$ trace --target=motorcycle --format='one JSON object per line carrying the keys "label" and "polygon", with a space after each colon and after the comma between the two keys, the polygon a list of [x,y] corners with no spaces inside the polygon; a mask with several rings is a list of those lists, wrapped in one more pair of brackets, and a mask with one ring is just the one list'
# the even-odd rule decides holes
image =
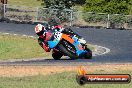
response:
{"label": "motorcycle", "polygon": [[52,53],[52,57],[56,60],[58,60],[63,56],[68,56],[72,59],[76,59],[80,58],[91,59],[92,57],[92,51],[86,46],[88,45],[83,45],[78,42],[78,38],[76,36],[70,35],[63,33],[63,31],[59,31],[63,29],[60,29],[56,28],[52,30],[50,34],[51,34],[48,40],[48,44],[50,49],[53,49]]}

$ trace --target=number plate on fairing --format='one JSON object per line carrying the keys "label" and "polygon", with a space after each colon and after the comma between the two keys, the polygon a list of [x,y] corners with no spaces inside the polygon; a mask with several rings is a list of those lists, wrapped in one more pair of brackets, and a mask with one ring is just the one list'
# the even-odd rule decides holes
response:
{"label": "number plate on fairing", "polygon": [[62,34],[61,32],[55,32],[54,36],[55,40],[60,41]]}

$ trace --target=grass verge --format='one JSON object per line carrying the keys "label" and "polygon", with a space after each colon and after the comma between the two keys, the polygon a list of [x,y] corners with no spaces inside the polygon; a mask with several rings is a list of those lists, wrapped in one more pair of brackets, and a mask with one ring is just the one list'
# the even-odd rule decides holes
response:
{"label": "grass verge", "polygon": [[[0,77],[0,88],[82,88],[80,87],[85,88],[131,88],[132,84],[132,83],[126,84],[87,84],[83,86],[78,85],[76,81],[76,74],[78,73],[74,72],[65,72],[61,73],[49,75],[44,75],[46,76],[42,75],[33,76],[23,77]],[[121,74],[122,73],[126,73],[132,75],[132,72],[131,71],[127,71],[119,70],[120,71],[112,72],[113,73],[117,74],[117,73]],[[99,72],[101,71],[97,71],[93,74],[100,73],[109,73],[104,71]]]}
{"label": "grass verge", "polygon": [[27,37],[17,36],[10,35],[0,34],[0,60],[15,59],[27,59],[32,58],[45,57],[49,57],[50,55],[50,53],[45,53],[43,49],[39,46],[36,39],[31,38]]}
{"label": "grass verge", "polygon": [[8,4],[13,5],[23,6],[27,6],[36,7],[41,6],[42,1],[40,0],[8,0]]}

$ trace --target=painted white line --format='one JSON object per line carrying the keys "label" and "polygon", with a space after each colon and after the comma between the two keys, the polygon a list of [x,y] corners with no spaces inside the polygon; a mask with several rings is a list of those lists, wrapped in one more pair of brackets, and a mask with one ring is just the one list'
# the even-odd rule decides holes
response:
{"label": "painted white line", "polygon": [[17,35],[19,34],[12,34],[16,36]]}
{"label": "painted white line", "polygon": [[[94,45],[92,45],[96,47],[96,49],[94,53],[93,51],[93,56],[102,55],[106,54],[110,52],[110,49],[102,46]],[[99,51],[102,50],[104,51]]]}
{"label": "painted white line", "polygon": [[28,36],[26,35],[21,35],[24,36]]}
{"label": "painted white line", "polygon": [[4,33],[2,34],[7,34],[8,35],[10,33]]}
{"label": "painted white line", "polygon": [[33,36],[29,36],[27,37],[34,38],[34,36]]}
{"label": "painted white line", "polygon": [[27,36],[27,37],[35,39],[37,39],[37,37],[31,36]]}
{"label": "painted white line", "polygon": [[99,46],[100,47],[105,49],[105,52],[100,55],[106,54],[110,52],[110,49],[105,47]]}

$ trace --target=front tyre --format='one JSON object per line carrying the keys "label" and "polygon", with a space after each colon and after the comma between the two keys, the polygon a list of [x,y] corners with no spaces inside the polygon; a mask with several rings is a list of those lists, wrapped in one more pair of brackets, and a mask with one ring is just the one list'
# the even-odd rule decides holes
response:
{"label": "front tyre", "polygon": [[[67,41],[63,41],[59,46],[60,50],[66,55],[70,57],[72,59],[77,59],[78,57],[76,54],[76,49],[73,47],[75,46],[73,46],[69,43]],[[69,48],[70,48],[70,49],[69,50]]]}
{"label": "front tyre", "polygon": [[60,60],[60,58],[64,55],[59,52],[54,52],[53,51],[52,56],[55,60]]}

